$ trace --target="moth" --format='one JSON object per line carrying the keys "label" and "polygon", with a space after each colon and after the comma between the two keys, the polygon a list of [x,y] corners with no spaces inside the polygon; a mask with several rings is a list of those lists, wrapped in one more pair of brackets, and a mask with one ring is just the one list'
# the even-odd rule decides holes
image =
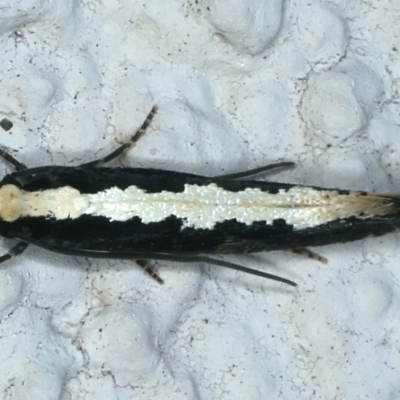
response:
{"label": "moth", "polygon": [[381,235],[394,231],[400,224],[400,200],[397,196],[252,180],[251,176],[278,168],[294,166],[292,162],[282,162],[239,173],[209,177],[180,172],[146,168],[106,167],[110,162],[120,157],[142,137],[157,111],[157,107],[153,107],[143,124],[129,140],[110,154],[100,159],[77,166],[48,166],[28,168],[4,150],[0,149],[0,156],[12,165],[16,171],[5,176],[0,185],[0,236],[18,241],[7,253],[0,257],[0,264],[20,254],[31,244],[50,251],[71,255],[87,257],[134,260],[159,282],[163,282],[146,260],[171,260],[183,262],[202,262],[230,268],[295,286],[291,280],[210,256],[217,255],[252,253],[276,250],[292,251],[325,262],[324,258],[311,251],[306,247],[358,240],[372,234]]}

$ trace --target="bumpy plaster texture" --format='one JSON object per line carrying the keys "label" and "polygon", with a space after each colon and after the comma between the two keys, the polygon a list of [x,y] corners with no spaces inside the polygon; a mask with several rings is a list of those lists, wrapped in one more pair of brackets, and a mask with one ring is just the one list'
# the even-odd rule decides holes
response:
{"label": "bumpy plaster texture", "polygon": [[[146,136],[124,157],[125,164],[172,169],[209,175],[233,172],[283,159],[295,161],[298,167],[272,179],[313,185],[398,193],[400,180],[399,155],[399,29],[400,5],[394,1],[298,0],[167,1],[3,0],[0,5],[0,121],[0,143],[29,166],[52,164],[79,164],[107,153],[132,134],[155,103],[160,109]],[[22,256],[6,264],[0,272],[0,398],[5,399],[231,399],[392,399],[400,397],[399,369],[400,307],[398,235],[318,249],[329,261],[328,266],[282,253],[232,257],[233,261],[288,277],[300,283],[297,290],[217,267],[156,262],[165,285],[159,286],[131,262],[82,259],[62,256],[31,248]]]}

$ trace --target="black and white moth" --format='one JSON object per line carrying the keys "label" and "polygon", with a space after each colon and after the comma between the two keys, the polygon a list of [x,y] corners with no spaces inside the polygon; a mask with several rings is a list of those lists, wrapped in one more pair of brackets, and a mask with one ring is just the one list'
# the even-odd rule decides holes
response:
{"label": "black and white moth", "polygon": [[75,167],[51,166],[28,168],[5,151],[0,149],[0,155],[15,167],[16,172],[6,175],[0,184],[0,235],[18,242],[8,253],[0,257],[0,263],[24,251],[29,243],[51,251],[78,256],[135,260],[160,282],[163,282],[144,260],[155,259],[189,262],[199,261],[235,269],[295,286],[293,281],[233,263],[203,255],[208,254],[220,255],[239,253],[250,253],[277,250],[288,250],[325,261],[305,247],[362,239],[369,235],[382,235],[393,231],[400,226],[400,199],[396,196],[251,180],[246,180],[249,176],[275,168],[292,166],[292,163],[279,163],[240,173],[213,177],[206,177],[180,172],[138,168],[111,168],[103,166],[119,157],[141,137],[150,123],[156,111],[154,107],[141,127],[129,141],[104,158]]}

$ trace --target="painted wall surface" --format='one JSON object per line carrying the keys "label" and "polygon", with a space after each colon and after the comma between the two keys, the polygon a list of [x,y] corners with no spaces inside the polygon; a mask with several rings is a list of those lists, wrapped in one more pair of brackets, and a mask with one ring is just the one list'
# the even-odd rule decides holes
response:
{"label": "painted wall surface", "polygon": [[[146,135],[124,158],[125,165],[171,169],[210,176],[243,170],[282,160],[296,161],[296,168],[267,178],[286,182],[390,193],[400,193],[400,94],[400,2],[388,0],[227,0],[223,1],[133,0],[0,0],[0,127],[0,144],[27,165],[76,165],[107,154],[136,130],[155,103],[160,109]],[[320,248],[319,253],[330,260],[328,266],[282,252],[233,257],[229,260],[284,276],[300,284],[296,289],[214,266],[158,262],[154,264],[166,283],[161,287],[133,263],[66,257],[33,248],[0,268],[0,399],[37,400],[188,399],[209,400],[262,399],[400,399],[400,235],[393,234],[386,237]],[[10,167],[1,162],[2,176]],[[3,252],[12,245],[4,240]],[[13,122],[10,131],[5,121]]]}

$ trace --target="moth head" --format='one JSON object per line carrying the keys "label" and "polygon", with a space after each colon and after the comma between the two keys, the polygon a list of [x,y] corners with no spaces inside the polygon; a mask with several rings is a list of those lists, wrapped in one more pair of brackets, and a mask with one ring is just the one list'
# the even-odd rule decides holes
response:
{"label": "moth head", "polygon": [[21,216],[23,207],[23,196],[21,190],[17,186],[10,184],[6,184],[0,187],[0,219],[1,219],[7,222],[11,222],[17,219]]}

